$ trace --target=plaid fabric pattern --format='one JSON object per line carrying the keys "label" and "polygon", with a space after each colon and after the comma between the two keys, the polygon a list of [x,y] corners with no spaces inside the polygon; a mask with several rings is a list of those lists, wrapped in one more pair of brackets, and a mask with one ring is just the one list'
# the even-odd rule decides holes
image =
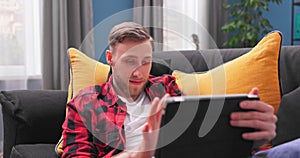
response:
{"label": "plaid fabric pattern", "polygon": [[[63,149],[64,151],[62,157],[72,157],[76,156],[85,157],[110,157],[124,150],[125,144],[126,143],[124,129],[124,123],[126,116],[126,104],[118,98],[112,86],[112,75],[107,83],[86,88],[80,91],[78,95],[71,100],[67,105],[68,111],[66,119],[63,125]],[[145,92],[151,101],[156,97],[162,97],[165,93],[169,93],[172,96],[182,95],[176,84],[174,76],[166,75],[165,76],[157,77],[150,76],[145,88]]]}

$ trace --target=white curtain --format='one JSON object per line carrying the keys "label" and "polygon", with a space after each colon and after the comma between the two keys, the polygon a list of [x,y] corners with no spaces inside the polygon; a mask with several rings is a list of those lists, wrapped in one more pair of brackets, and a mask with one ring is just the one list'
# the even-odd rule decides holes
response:
{"label": "white curtain", "polygon": [[2,0],[0,6],[1,10],[0,15],[0,48],[1,52],[0,65],[0,90],[27,89],[37,89],[41,88],[41,71],[40,44],[40,0],[8,0],[4,1]]}
{"label": "white curtain", "polygon": [[[164,50],[192,50],[197,49],[196,43],[199,45],[200,49],[207,49],[220,47],[225,39],[226,35],[222,34],[221,26],[223,25],[227,17],[221,6],[225,0],[214,1],[210,0],[188,0],[184,1],[180,0],[165,0],[163,5],[165,9],[163,14],[164,16]],[[199,40],[195,42],[195,36]]]}

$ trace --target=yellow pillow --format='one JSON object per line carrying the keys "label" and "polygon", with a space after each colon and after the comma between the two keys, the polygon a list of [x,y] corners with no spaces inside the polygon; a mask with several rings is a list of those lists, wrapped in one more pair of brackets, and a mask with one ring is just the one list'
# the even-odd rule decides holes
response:
{"label": "yellow pillow", "polygon": [[68,102],[74,96],[76,96],[80,90],[89,86],[105,83],[107,81],[109,72],[110,70],[110,66],[106,64],[104,64],[89,57],[80,51],[74,48],[69,48],[68,50],[68,54],[69,56],[71,69],[70,80],[68,95]]}
{"label": "yellow pillow", "polygon": [[[85,54],[78,50],[74,48],[70,48],[69,47],[68,52],[70,63],[70,81],[68,89],[68,95],[67,102],[69,102],[73,97],[77,95],[80,90],[89,86],[105,83],[107,80],[109,75],[110,67],[110,66],[97,61],[85,55]],[[62,146],[63,142],[61,137],[55,148],[56,153],[60,155],[62,154],[63,150],[62,151]]]}
{"label": "yellow pillow", "polygon": [[278,67],[279,58],[281,46],[281,41],[282,37],[280,32],[272,32],[267,35],[249,52],[235,59],[217,67],[207,72],[199,74],[191,73],[190,74],[177,71],[175,71],[171,74],[176,77],[176,82],[185,95],[199,95],[222,94],[245,93],[249,93],[252,88],[255,87],[259,88],[260,93],[259,94],[261,100],[273,106],[276,114],[278,109],[281,98]]}

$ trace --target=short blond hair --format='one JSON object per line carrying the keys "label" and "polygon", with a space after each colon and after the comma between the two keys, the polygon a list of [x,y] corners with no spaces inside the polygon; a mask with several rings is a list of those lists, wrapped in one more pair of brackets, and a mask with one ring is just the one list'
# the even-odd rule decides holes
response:
{"label": "short blond hair", "polygon": [[123,22],[113,27],[109,35],[109,44],[110,48],[114,48],[117,43],[121,43],[126,39],[128,39],[134,41],[140,41],[151,40],[151,42],[153,47],[153,40],[152,38],[147,31],[143,26],[137,23],[133,22]]}

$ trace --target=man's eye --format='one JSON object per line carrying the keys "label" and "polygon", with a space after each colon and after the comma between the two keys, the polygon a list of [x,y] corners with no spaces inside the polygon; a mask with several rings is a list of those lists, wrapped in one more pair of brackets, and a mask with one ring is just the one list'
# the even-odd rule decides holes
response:
{"label": "man's eye", "polygon": [[135,65],[136,63],[136,61],[134,60],[126,60],[126,64],[131,65]]}
{"label": "man's eye", "polygon": [[142,61],[142,65],[146,65],[150,64],[150,61]]}

